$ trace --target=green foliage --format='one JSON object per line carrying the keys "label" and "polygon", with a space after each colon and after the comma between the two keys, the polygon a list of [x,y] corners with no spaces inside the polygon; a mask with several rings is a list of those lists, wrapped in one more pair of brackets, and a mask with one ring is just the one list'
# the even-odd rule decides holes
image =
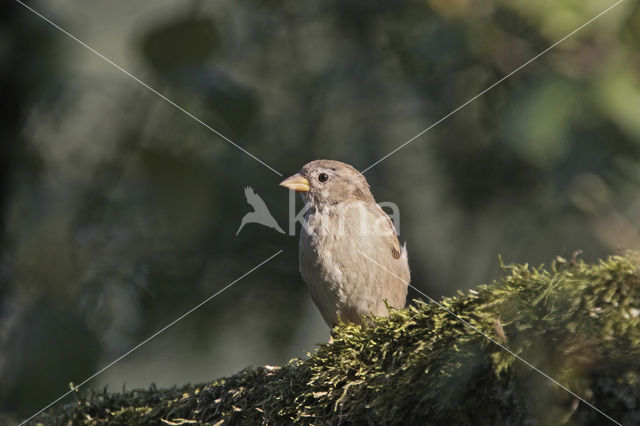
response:
{"label": "green foliage", "polygon": [[486,334],[487,338],[434,303],[418,301],[406,310],[392,312],[388,318],[375,318],[370,326],[341,325],[334,330],[333,343],[322,345],[305,360],[293,360],[286,366],[252,368],[212,383],[165,390],[137,390],[121,393],[93,392],[78,396],[78,402],[39,416],[39,422],[96,425],[110,420],[111,424],[237,424],[283,423],[402,424],[607,424],[606,418],[500,347],[499,343],[558,381],[619,422],[626,424],[640,424],[640,281],[638,252],[610,257],[595,264],[559,258],[548,268],[523,265],[504,266],[505,276],[498,281],[441,301],[441,305]]}

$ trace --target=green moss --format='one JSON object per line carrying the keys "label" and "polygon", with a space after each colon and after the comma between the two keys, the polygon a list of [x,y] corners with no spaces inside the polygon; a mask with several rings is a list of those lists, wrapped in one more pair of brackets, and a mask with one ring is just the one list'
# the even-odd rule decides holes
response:
{"label": "green moss", "polygon": [[[370,326],[340,325],[335,331],[333,343],[321,346],[305,360],[293,360],[286,366],[249,369],[212,383],[161,390],[153,388],[122,393],[92,392],[79,395],[76,403],[51,410],[38,418],[38,422],[96,425],[109,421],[113,424],[232,424],[329,423],[475,424],[607,424],[606,418],[435,304],[418,301],[411,308],[394,312],[387,318],[375,318]],[[495,283],[440,301],[442,305],[623,424],[640,424],[640,296],[639,253],[629,253],[592,264],[557,259],[549,269],[521,265],[505,266],[505,277]]]}

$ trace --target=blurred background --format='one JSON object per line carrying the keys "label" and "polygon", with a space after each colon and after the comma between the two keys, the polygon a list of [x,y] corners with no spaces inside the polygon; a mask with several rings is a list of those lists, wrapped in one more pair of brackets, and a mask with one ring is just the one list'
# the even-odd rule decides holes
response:
{"label": "blurred background", "polygon": [[[208,381],[250,366],[284,363],[329,340],[329,331],[316,310],[297,271],[297,238],[251,223],[235,236],[243,215],[250,211],[243,188],[252,185],[285,231],[288,218],[288,193],[278,186],[281,177],[238,150],[17,3],[7,2],[0,11],[1,137],[0,162],[0,408],[5,420],[27,417],[116,358],[277,251],[283,253],[87,384],[87,388],[127,389]],[[612,4],[613,0],[530,1],[526,0],[289,1],[265,0],[177,1],[117,1],[55,0],[28,4],[288,177],[317,157],[343,160],[362,170]],[[407,241],[414,285],[436,298],[499,278],[498,254],[507,262],[547,263],[581,248],[589,261],[640,244],[640,7],[628,0],[366,173],[377,201],[392,201],[400,207],[400,238]]]}

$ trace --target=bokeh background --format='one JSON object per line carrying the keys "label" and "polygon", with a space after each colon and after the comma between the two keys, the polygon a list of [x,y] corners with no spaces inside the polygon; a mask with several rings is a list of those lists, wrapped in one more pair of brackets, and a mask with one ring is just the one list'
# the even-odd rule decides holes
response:
{"label": "bokeh background", "polygon": [[[253,224],[235,235],[242,216],[250,210],[242,190],[249,185],[263,198],[282,227],[287,228],[288,196],[275,173],[241,152],[20,5],[9,1],[0,9],[0,180],[0,410],[6,422],[28,416],[120,355],[281,248],[285,252],[87,384],[112,390],[202,382],[251,366],[282,363],[305,354],[330,337],[297,272],[297,238]],[[363,169],[612,4],[614,0],[508,0],[305,1],[250,0],[194,1],[52,0],[27,3],[284,174],[292,174],[308,161],[319,158],[339,159]],[[569,258],[578,248],[588,260],[640,245],[640,9],[636,1],[625,2],[366,173],[378,201],[394,201],[400,208],[401,239],[407,241],[414,285],[436,298],[500,277],[499,254],[505,262],[550,263],[558,254]]]}

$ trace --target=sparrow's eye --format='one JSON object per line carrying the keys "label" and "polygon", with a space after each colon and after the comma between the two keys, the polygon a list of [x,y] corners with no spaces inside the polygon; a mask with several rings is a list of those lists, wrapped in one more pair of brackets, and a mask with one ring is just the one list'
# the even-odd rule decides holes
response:
{"label": "sparrow's eye", "polygon": [[318,176],[318,180],[323,183],[327,181],[329,177],[326,173],[320,173]]}

